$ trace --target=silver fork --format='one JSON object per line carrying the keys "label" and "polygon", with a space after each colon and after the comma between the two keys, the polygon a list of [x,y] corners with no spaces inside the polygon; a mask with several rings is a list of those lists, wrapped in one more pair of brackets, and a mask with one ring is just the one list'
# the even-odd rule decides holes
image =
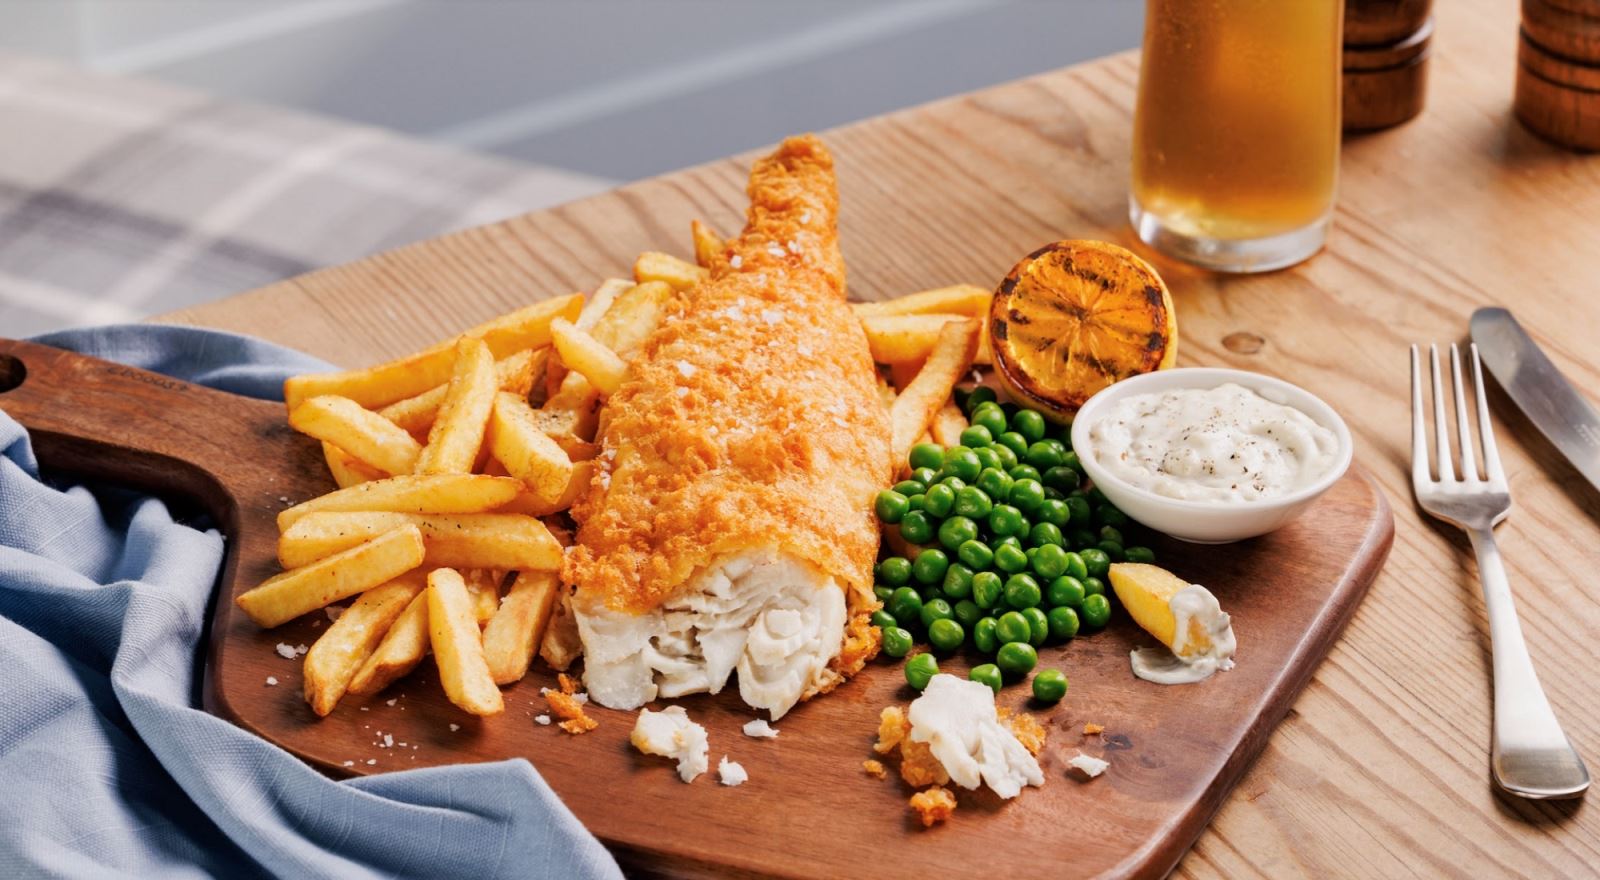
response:
{"label": "silver fork", "polygon": [[1523,798],[1550,799],[1580,796],[1590,784],[1588,771],[1561,728],[1538,681],[1521,630],[1505,569],[1493,536],[1493,527],[1507,517],[1512,503],[1495,442],[1476,344],[1471,347],[1477,413],[1485,468],[1481,479],[1478,471],[1464,397],[1460,355],[1456,345],[1450,345],[1458,442],[1461,453],[1461,473],[1458,479],[1453,465],[1437,346],[1430,346],[1432,390],[1439,479],[1431,478],[1422,395],[1421,363],[1418,346],[1411,346],[1413,425],[1413,488],[1420,507],[1429,514],[1466,531],[1476,554],[1490,630],[1494,702],[1491,768],[1494,781],[1504,791]]}

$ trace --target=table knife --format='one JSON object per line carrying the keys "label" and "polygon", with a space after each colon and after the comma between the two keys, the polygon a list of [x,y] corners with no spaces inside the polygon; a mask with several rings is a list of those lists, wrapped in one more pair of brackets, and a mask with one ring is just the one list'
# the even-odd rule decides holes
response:
{"label": "table knife", "polygon": [[1470,333],[1482,360],[1508,395],[1530,420],[1591,484],[1600,490],[1600,413],[1577,390],[1549,359],[1507,309],[1495,307],[1477,309],[1471,318]]}

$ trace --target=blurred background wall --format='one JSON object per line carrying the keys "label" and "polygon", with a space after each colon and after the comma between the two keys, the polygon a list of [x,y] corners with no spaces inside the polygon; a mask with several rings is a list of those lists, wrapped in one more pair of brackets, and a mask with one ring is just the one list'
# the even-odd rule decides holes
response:
{"label": "blurred background wall", "polygon": [[0,0],[0,48],[55,56],[97,72],[136,74],[194,87],[221,97],[281,105],[390,128],[421,138],[615,180],[633,179],[765,144],[796,130],[822,128],[1136,46],[1144,4],[1134,0],[454,0]]}

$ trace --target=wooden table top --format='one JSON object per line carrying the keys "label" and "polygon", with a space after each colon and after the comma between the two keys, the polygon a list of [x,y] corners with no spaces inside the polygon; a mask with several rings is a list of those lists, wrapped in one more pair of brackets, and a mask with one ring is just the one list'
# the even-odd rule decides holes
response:
{"label": "wooden table top", "polygon": [[[1347,631],[1215,820],[1175,872],[1184,877],[1399,876],[1587,876],[1600,864],[1600,812],[1579,802],[1537,803],[1500,799],[1488,781],[1490,687],[1487,625],[1469,548],[1461,533],[1422,517],[1409,493],[1407,343],[1464,341],[1473,308],[1507,304],[1578,386],[1600,399],[1600,361],[1585,354],[1600,332],[1600,159],[1554,149],[1521,129],[1511,114],[1517,28],[1515,5],[1497,0],[1456,0],[1439,6],[1428,106],[1420,118],[1397,129],[1347,140],[1338,209],[1327,251],[1293,270],[1255,277],[1219,277],[1155,259],[1174,294],[1183,336],[1179,363],[1257,369],[1301,384],[1339,408],[1358,438],[1357,459],[1381,484],[1396,512],[1397,536],[1391,559]],[[1100,238],[1132,245],[1126,214],[1129,142],[1138,58],[1125,54],[841,128],[826,137],[839,159],[844,247],[855,297],[873,300],[958,280],[993,285],[1026,251],[1058,238]],[[349,366],[398,355],[537,296],[591,288],[605,276],[625,274],[638,250],[688,252],[687,223],[698,216],[727,231],[740,225],[745,158],[690,169],[583,201],[420,244],[168,316],[169,320],[256,334]],[[1600,597],[1591,581],[1600,559],[1600,498],[1497,391],[1493,401],[1516,508],[1499,532],[1535,664],[1570,737],[1593,769],[1600,769],[1600,704],[1594,683]]]}

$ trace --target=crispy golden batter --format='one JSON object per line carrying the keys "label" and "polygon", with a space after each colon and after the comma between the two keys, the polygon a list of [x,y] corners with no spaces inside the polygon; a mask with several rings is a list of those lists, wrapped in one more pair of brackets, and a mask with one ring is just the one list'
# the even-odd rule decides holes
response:
{"label": "crispy golden batter", "polygon": [[1031,715],[1026,713],[1018,713],[1007,719],[1006,724],[1022,745],[1034,756],[1040,755],[1049,731]]}
{"label": "crispy golden batter", "polygon": [[910,725],[903,711],[897,706],[890,705],[881,710],[877,741],[872,748],[879,754],[890,754],[895,750],[910,732]]}
{"label": "crispy golden batter", "polygon": [[1083,730],[1083,736],[1097,735],[1103,733],[1104,729],[1103,725],[1091,722],[1085,724]]}
{"label": "crispy golden batter", "polygon": [[954,795],[948,789],[937,787],[912,795],[909,801],[911,807],[916,813],[924,826],[929,827],[950,817],[956,809],[957,803]]}
{"label": "crispy golden batter", "polygon": [[862,767],[868,774],[880,779],[886,778],[886,769],[882,762],[873,759],[863,761]]}
{"label": "crispy golden batter", "polygon": [[944,765],[934,756],[928,743],[905,739],[900,744],[901,763],[900,774],[905,781],[914,788],[929,785],[941,785],[949,782],[950,777]]}
{"label": "crispy golden batter", "polygon": [[552,713],[557,717],[563,719],[558,726],[570,734],[578,735],[598,727],[598,722],[586,715],[583,705],[567,689],[569,680],[563,673],[562,690],[545,689],[543,695]]}
{"label": "crispy golden batter", "polygon": [[602,466],[585,498],[571,511],[581,527],[562,574],[578,588],[574,600],[637,613],[659,607],[701,570],[728,555],[755,547],[774,546],[814,565],[845,586],[853,619],[836,673],[850,675],[877,650],[865,619],[878,605],[870,590],[878,540],[871,501],[891,477],[888,422],[864,334],[846,303],[836,226],[837,197],[831,157],[818,139],[806,136],[789,139],[752,169],[746,230],[711,261],[711,279],[676,295],[604,412]]}

